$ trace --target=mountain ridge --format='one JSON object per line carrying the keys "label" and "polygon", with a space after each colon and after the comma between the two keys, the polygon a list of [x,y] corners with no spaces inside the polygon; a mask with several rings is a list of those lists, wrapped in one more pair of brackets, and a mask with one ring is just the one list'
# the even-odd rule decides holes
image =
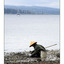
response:
{"label": "mountain ridge", "polygon": [[[18,9],[19,11],[20,9],[20,14],[60,14],[60,9],[58,8],[52,8],[48,7],[36,6],[15,6],[5,5],[4,8],[4,13],[7,14],[17,14]],[[13,13],[14,11],[17,13]],[[13,12],[9,11],[12,10]]]}

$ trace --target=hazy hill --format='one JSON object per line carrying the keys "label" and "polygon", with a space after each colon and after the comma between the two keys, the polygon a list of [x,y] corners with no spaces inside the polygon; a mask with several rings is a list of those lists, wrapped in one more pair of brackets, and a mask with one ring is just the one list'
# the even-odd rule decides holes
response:
{"label": "hazy hill", "polygon": [[45,7],[35,6],[11,6],[5,5],[4,9],[4,13],[7,14],[18,14],[16,13],[25,14],[60,14],[60,9],[54,8]]}

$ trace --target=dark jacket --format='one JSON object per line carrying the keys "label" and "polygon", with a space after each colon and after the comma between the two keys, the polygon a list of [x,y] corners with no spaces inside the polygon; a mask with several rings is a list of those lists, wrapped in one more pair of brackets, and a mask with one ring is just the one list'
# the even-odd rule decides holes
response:
{"label": "dark jacket", "polygon": [[36,44],[33,51],[31,53],[31,57],[40,57],[40,51],[46,51],[46,49],[41,45]]}

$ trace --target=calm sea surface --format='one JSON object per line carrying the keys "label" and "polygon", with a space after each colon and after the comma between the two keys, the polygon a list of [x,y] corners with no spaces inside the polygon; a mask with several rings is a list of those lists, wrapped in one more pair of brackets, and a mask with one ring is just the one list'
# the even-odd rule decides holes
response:
{"label": "calm sea surface", "polygon": [[19,15],[21,16],[15,15],[6,15],[5,13],[5,22],[4,20],[5,24],[5,52],[15,52],[26,51],[34,49],[31,47],[30,49],[29,46],[31,41],[37,41],[39,45],[40,44],[43,45],[45,47],[49,46],[50,45],[56,44],[58,45],[48,48],[49,49],[59,49],[59,21],[60,23],[59,19],[59,15]]}

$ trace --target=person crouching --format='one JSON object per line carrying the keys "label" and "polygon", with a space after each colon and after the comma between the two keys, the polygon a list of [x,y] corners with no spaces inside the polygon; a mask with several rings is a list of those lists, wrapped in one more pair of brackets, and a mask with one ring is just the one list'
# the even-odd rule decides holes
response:
{"label": "person crouching", "polygon": [[42,45],[37,44],[37,42],[33,41],[32,40],[29,47],[34,47],[34,49],[35,50],[31,51],[31,56],[29,57],[37,58],[41,58],[42,61],[45,61],[47,53],[46,52],[45,46],[44,48]]}

